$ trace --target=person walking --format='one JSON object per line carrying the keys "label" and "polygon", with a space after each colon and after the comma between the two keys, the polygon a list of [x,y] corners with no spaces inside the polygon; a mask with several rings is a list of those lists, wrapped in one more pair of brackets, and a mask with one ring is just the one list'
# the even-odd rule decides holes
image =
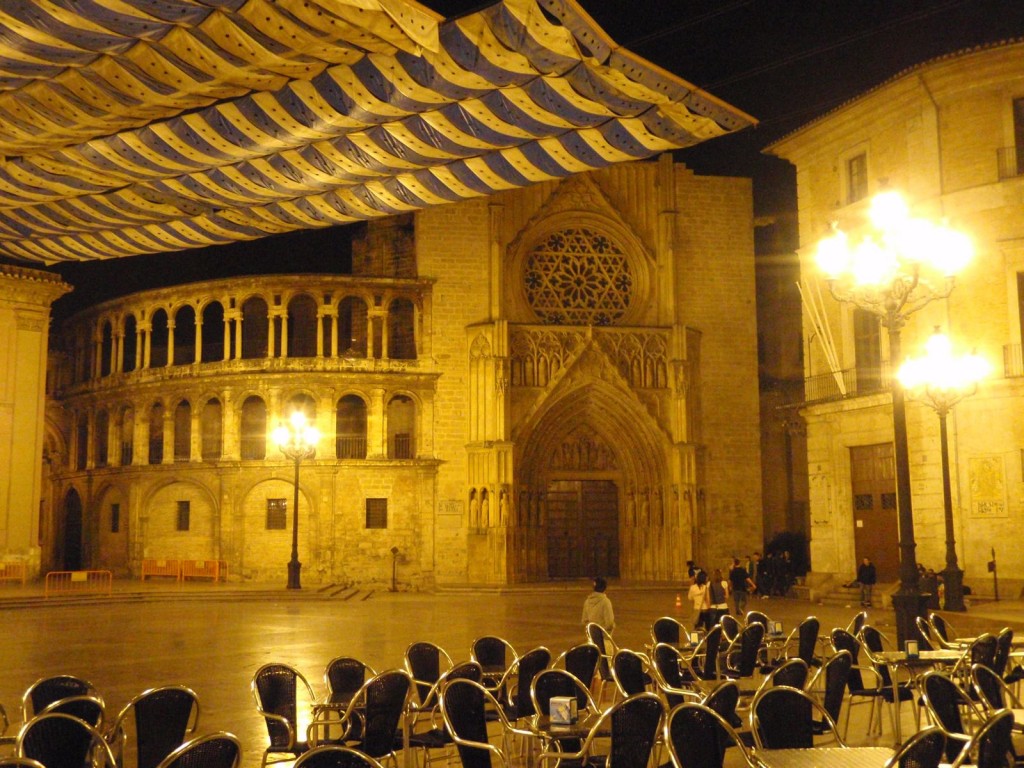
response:
{"label": "person walking", "polygon": [[715,568],[708,585],[711,614],[711,627],[720,622],[721,617],[728,613],[728,597],[730,590],[730,584],[728,580],[724,578],[721,569]]}
{"label": "person walking", "polygon": [[582,622],[585,627],[589,623],[595,623],[599,625],[609,633],[613,632],[615,624],[613,607],[609,597],[605,594],[607,587],[606,579],[602,577],[596,577],[594,581],[593,592],[588,595],[584,602],[582,614]]}
{"label": "person walking", "polygon": [[695,618],[695,629],[702,629],[709,630],[715,625],[711,620],[712,615],[708,585],[707,573],[702,570],[697,572],[694,582],[689,588],[688,597],[693,605]]}
{"label": "person walking", "polygon": [[861,600],[859,604],[863,607],[872,607],[872,592],[877,579],[875,566],[868,557],[864,557],[857,570],[857,580],[860,585]]}
{"label": "person walking", "polygon": [[747,569],[741,565],[739,558],[733,558],[733,565],[728,575],[733,599],[735,615],[740,618],[745,615],[748,597],[753,588],[753,582]]}

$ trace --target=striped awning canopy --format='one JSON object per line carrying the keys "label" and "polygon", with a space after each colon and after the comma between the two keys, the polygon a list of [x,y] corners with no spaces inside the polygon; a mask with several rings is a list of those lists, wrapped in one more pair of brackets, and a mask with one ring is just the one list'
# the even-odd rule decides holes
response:
{"label": "striped awning canopy", "polygon": [[181,250],[384,216],[497,192],[688,146],[754,124],[752,118],[613,43],[573,0],[508,0],[449,22],[410,0],[4,0],[0,5],[0,254],[45,264]]}

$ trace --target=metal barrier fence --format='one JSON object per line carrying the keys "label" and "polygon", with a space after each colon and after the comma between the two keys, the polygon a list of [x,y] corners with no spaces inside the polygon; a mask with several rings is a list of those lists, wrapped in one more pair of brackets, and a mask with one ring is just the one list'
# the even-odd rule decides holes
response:
{"label": "metal barrier fence", "polygon": [[179,581],[190,579],[209,579],[213,581],[227,581],[228,566],[226,561],[213,559],[205,560],[159,559],[151,558],[142,560],[140,575],[140,579],[144,580],[149,576],[156,576],[169,577]]}
{"label": "metal barrier fence", "polygon": [[0,581],[17,581],[25,585],[27,578],[27,563],[15,561],[0,563]]}
{"label": "metal barrier fence", "polygon": [[82,570],[78,571],[58,571],[48,572],[45,577],[45,597],[50,597],[51,595],[88,594],[110,595],[112,590],[112,572],[104,570]]}

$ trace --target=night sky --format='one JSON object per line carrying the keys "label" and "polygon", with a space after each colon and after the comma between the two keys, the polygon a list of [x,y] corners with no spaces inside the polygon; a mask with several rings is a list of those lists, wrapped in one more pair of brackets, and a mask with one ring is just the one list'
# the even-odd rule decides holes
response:
{"label": "night sky", "polygon": [[[756,214],[766,214],[796,208],[794,170],[785,162],[763,155],[762,149],[782,136],[909,67],[935,57],[977,45],[1024,36],[1024,0],[581,0],[583,6],[616,42],[760,120],[759,127],[677,152],[677,158],[699,173],[749,176],[754,179]],[[282,271],[281,249],[288,252],[287,272],[348,271],[348,227],[271,237],[265,240],[197,250],[175,256],[155,255],[55,267],[77,289],[54,306],[57,319],[98,300],[152,287],[229,275]],[[449,17],[475,10],[488,4],[464,0],[427,0],[424,4]]]}

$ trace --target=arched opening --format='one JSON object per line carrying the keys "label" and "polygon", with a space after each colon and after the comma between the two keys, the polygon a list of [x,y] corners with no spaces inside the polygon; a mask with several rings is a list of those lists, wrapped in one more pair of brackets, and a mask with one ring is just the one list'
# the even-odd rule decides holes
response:
{"label": "arched opening", "polygon": [[409,299],[399,298],[391,302],[388,312],[388,357],[392,359],[416,359],[416,351],[414,327],[415,317],[414,304]]}
{"label": "arched opening", "polygon": [[403,395],[396,395],[388,402],[387,411],[388,435],[388,456],[392,459],[410,459],[415,458],[415,406],[413,401],[410,397]]}
{"label": "arched opening", "polygon": [[343,397],[338,401],[336,409],[336,456],[340,459],[366,459],[366,449],[367,409],[365,401],[359,396],[351,394]]}
{"label": "arched opening", "polygon": [[256,396],[250,396],[242,403],[240,426],[240,443],[241,459],[246,460],[263,460],[266,455],[267,419],[266,405],[262,399]]}
{"label": "arched opening", "polygon": [[242,359],[258,359],[267,357],[268,351],[268,305],[261,297],[250,297],[242,306]]}
{"label": "arched opening", "polygon": [[288,350],[288,357],[317,357],[317,303],[309,295],[300,295],[295,297],[289,302],[287,310],[288,316],[287,332]]}
{"label": "arched opening", "polygon": [[189,461],[191,457],[191,407],[188,401],[183,400],[175,407],[174,418],[174,461],[179,462]]}
{"label": "arched opening", "polygon": [[134,411],[131,407],[127,407],[122,410],[120,421],[120,464],[123,466],[130,466],[133,461],[134,417]]}
{"label": "arched opening", "polygon": [[159,464],[163,462],[164,425],[164,408],[162,404],[158,402],[151,405],[149,416],[148,464],[153,465]]}
{"label": "arched opening", "polygon": [[224,312],[223,307],[220,303],[215,301],[207,305],[202,311],[202,338],[201,363],[224,361]]}
{"label": "arched opening", "polygon": [[77,491],[73,488],[68,491],[64,501],[62,520],[62,535],[59,540],[60,551],[56,553],[55,562],[61,563],[61,570],[74,571],[81,570],[83,566],[83,544],[82,540],[83,524],[83,504]]}
{"label": "arched opening", "polygon": [[166,367],[168,361],[168,348],[169,340],[168,317],[165,309],[158,309],[153,314],[151,321],[150,346],[150,368]]}
{"label": "arched opening", "polygon": [[100,375],[104,377],[109,376],[114,369],[114,361],[113,359],[114,351],[112,324],[108,321],[103,323],[101,338],[101,357],[100,364],[101,368]]}
{"label": "arched opening", "polygon": [[108,414],[105,410],[101,410],[96,413],[94,429],[94,463],[96,467],[104,467],[108,465],[109,461],[108,449],[109,447],[109,418]]}
{"label": "arched opening", "polygon": [[361,298],[349,296],[342,299],[338,306],[338,345],[339,355],[353,357],[363,358],[367,357],[368,322],[368,312],[366,303]]}
{"label": "arched opening", "polygon": [[137,358],[137,323],[134,315],[128,315],[125,320],[124,326],[123,349],[123,371],[128,372],[136,370],[140,367]]}
{"label": "arched opening", "polygon": [[186,305],[179,308],[175,316],[175,328],[173,356],[175,365],[187,365],[195,362],[196,325],[196,314],[194,308],[190,305]]}
{"label": "arched opening", "polygon": [[204,404],[201,416],[201,451],[203,460],[208,461],[220,459],[222,455],[223,431],[222,405],[218,398],[211,398]]}
{"label": "arched opening", "polygon": [[89,438],[87,414],[80,414],[77,420],[76,426],[75,445],[76,450],[75,463],[76,470],[82,471],[87,468],[88,454],[88,440]]}

